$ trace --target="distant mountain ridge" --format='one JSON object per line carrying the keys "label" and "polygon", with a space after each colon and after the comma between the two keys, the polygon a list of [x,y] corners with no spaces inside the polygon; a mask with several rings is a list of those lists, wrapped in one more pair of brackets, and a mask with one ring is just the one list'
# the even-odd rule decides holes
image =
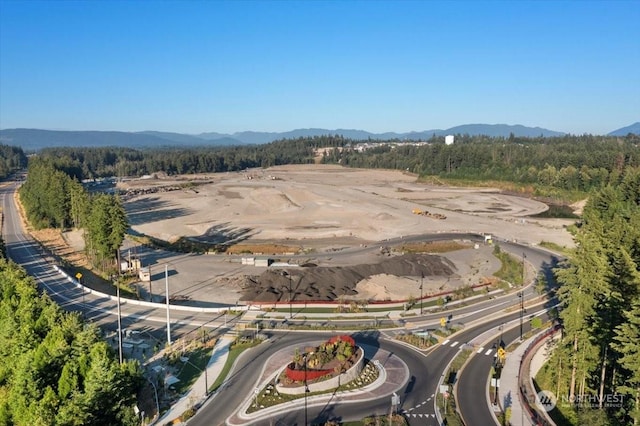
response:
{"label": "distant mountain ridge", "polygon": [[537,127],[529,127],[521,125],[493,124],[468,124],[445,129],[437,129],[400,133],[394,132],[376,133],[354,129],[327,129],[317,128],[297,129],[285,132],[266,132],[246,131],[229,134],[214,132],[203,133],[195,135],[170,132],[151,131],[133,132],[105,131],[59,131],[35,129],[0,129],[0,143],[8,145],[19,146],[27,151],[36,151],[45,147],[79,146],[86,147],[98,147],[115,146],[136,148],[214,146],[231,146],[247,144],[261,144],[283,139],[290,139],[328,135],[341,135],[347,139],[360,140],[387,140],[391,139],[410,140],[425,140],[435,136],[454,134],[485,135],[492,137],[508,137],[512,134],[518,137],[549,137],[565,135],[565,133]]}
{"label": "distant mountain ridge", "polygon": [[640,122],[636,122],[630,125],[613,131],[607,134],[610,136],[625,136],[631,133],[636,135],[640,135]]}

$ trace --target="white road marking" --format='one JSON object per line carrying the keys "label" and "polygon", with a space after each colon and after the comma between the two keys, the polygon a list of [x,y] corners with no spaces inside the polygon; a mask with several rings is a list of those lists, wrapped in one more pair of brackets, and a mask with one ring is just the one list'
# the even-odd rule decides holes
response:
{"label": "white road marking", "polygon": [[483,351],[483,349],[485,348],[481,347],[477,350],[478,355],[479,354]]}
{"label": "white road marking", "polygon": [[490,355],[490,354],[492,351],[492,349],[488,349],[485,353],[485,355]]}
{"label": "white road marking", "polygon": [[447,340],[443,341],[442,344],[443,346],[448,344],[450,341],[448,338]]}
{"label": "white road marking", "polygon": [[453,347],[457,346],[459,342],[457,341],[454,342],[449,346]]}

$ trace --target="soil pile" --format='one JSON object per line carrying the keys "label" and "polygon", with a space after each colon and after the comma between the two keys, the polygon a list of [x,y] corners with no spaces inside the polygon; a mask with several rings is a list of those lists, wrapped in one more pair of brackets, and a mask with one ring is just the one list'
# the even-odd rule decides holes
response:
{"label": "soil pile", "polygon": [[338,267],[321,267],[309,266],[284,270],[268,270],[257,276],[246,277],[242,287],[243,294],[241,300],[257,302],[289,302],[290,284],[292,301],[331,301],[336,300],[342,296],[357,296],[356,286],[359,282],[372,276],[384,274],[396,276],[433,277],[449,277],[456,274],[456,267],[452,262],[442,256],[423,254],[407,254],[386,259],[380,263]]}

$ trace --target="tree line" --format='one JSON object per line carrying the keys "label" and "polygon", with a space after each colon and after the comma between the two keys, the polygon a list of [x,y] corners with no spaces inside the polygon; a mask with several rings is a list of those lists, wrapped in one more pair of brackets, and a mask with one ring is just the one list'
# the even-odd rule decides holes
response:
{"label": "tree line", "polygon": [[351,167],[396,169],[427,176],[478,181],[489,180],[515,182],[572,191],[587,192],[616,180],[626,166],[640,166],[640,137],[631,134],[623,138],[591,135],[529,138],[457,135],[454,145],[446,145],[443,137],[434,136],[427,141],[417,142],[392,140],[388,141],[366,141],[352,140],[336,135],[319,136],[276,141],[269,144],[227,147],[167,148],[140,150],[125,148],[52,148],[42,150],[38,155],[51,159],[58,169],[79,180],[113,176],[140,176],[161,171],[171,174],[209,173],[235,171],[256,167],[267,167],[285,164],[308,164],[316,161],[318,149],[322,148],[321,162]]}
{"label": "tree line", "polygon": [[633,135],[622,138],[583,135],[543,138],[491,138],[479,136],[458,135],[453,145],[447,145],[437,137],[427,144],[381,144],[365,150],[358,149],[358,144],[328,151],[322,161],[326,163],[337,163],[352,167],[397,169],[409,171],[422,176],[438,176],[443,178],[479,181],[494,180],[551,187],[569,191],[587,192],[616,180],[625,167],[640,166],[640,137]]}
{"label": "tree line", "polygon": [[4,179],[16,171],[27,167],[27,157],[21,148],[2,144],[0,144],[0,179]]}
{"label": "tree line", "polygon": [[134,411],[142,376],[139,364],[131,360],[119,365],[112,349],[101,337],[97,327],[82,320],[79,313],[65,312],[45,294],[40,294],[34,281],[22,268],[0,257],[0,425],[138,425],[140,421]]}
{"label": "tree line", "polygon": [[609,425],[640,424],[640,305],[640,168],[628,168],[616,184],[607,185],[592,195],[584,209],[582,224],[575,235],[576,247],[565,266],[557,269],[558,296],[563,306],[559,316],[563,327],[563,337],[541,374],[538,384],[544,389],[554,392],[558,398],[561,414],[569,424]]}
{"label": "tree line", "polygon": [[66,229],[71,228],[83,229],[87,254],[94,265],[105,271],[113,267],[117,252],[123,241],[129,224],[123,204],[118,196],[101,193],[90,195],[79,181],[56,167],[55,162],[36,156],[29,163],[27,178],[19,190],[20,198],[29,222],[37,229],[46,228]]}

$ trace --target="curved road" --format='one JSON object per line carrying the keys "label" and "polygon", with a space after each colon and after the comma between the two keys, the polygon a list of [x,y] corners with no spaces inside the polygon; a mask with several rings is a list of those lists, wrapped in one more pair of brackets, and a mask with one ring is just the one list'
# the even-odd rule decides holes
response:
{"label": "curved road", "polygon": [[[9,257],[24,267],[48,293],[52,299],[67,309],[79,310],[90,319],[112,329],[116,329],[116,303],[108,299],[85,294],[60,276],[46,260],[37,243],[27,236],[22,228],[13,198],[16,183],[0,187],[4,217],[3,234]],[[440,345],[425,355],[389,340],[385,330],[382,335],[377,332],[355,334],[359,342],[381,347],[401,357],[408,364],[412,377],[406,388],[399,393],[401,400],[400,410],[409,416],[411,424],[436,424],[433,400],[441,374],[460,348],[452,345]],[[272,353],[282,347],[293,345],[301,341],[323,337],[318,334],[286,332],[282,335],[275,332],[270,342],[259,346],[240,358],[223,392],[218,392],[190,423],[196,425],[223,424],[225,420],[253,390],[262,363]],[[385,414],[389,412],[390,399],[387,395],[371,401],[346,404],[338,404],[320,408],[309,406],[308,415],[311,422],[318,423],[331,419],[356,420],[371,414]],[[166,321],[166,310],[125,304],[122,307],[123,327],[133,327],[149,333],[161,342],[165,333]],[[509,295],[455,310],[451,321],[465,323],[483,318],[518,302],[518,295]],[[223,317],[209,314],[172,311],[172,336],[191,332],[202,326],[222,330]],[[528,263],[548,275],[558,260],[545,251],[508,242],[500,242],[501,248],[518,256],[525,256]],[[420,241],[461,238],[479,241],[482,237],[472,234],[440,234],[433,236],[412,236],[384,241],[383,245],[397,242]],[[459,334],[455,341],[466,342],[506,320],[492,320]],[[301,425],[305,414],[299,410],[293,410],[277,419],[287,425]],[[438,313],[411,318],[413,322],[425,328],[444,314]],[[274,419],[266,419],[253,424],[274,424]],[[534,297],[533,292],[527,291],[524,298]],[[510,315],[517,319],[517,312]]]}
{"label": "curved road", "polygon": [[[46,291],[51,298],[62,307],[69,310],[80,311],[88,319],[103,326],[105,330],[117,331],[117,303],[108,298],[95,296],[84,292],[64,279],[53,267],[39,246],[24,230],[13,198],[17,183],[13,183],[0,185],[0,195],[3,217],[2,235],[5,243],[8,257],[25,268],[28,274],[34,277],[39,286]],[[160,309],[121,303],[123,329],[130,328],[143,332],[162,345],[166,342],[166,309]],[[193,332],[201,327],[222,331],[226,320],[228,327],[238,321],[239,317],[227,318],[220,314],[202,313],[172,310],[170,315],[171,319],[171,332],[173,340],[188,333]]]}

